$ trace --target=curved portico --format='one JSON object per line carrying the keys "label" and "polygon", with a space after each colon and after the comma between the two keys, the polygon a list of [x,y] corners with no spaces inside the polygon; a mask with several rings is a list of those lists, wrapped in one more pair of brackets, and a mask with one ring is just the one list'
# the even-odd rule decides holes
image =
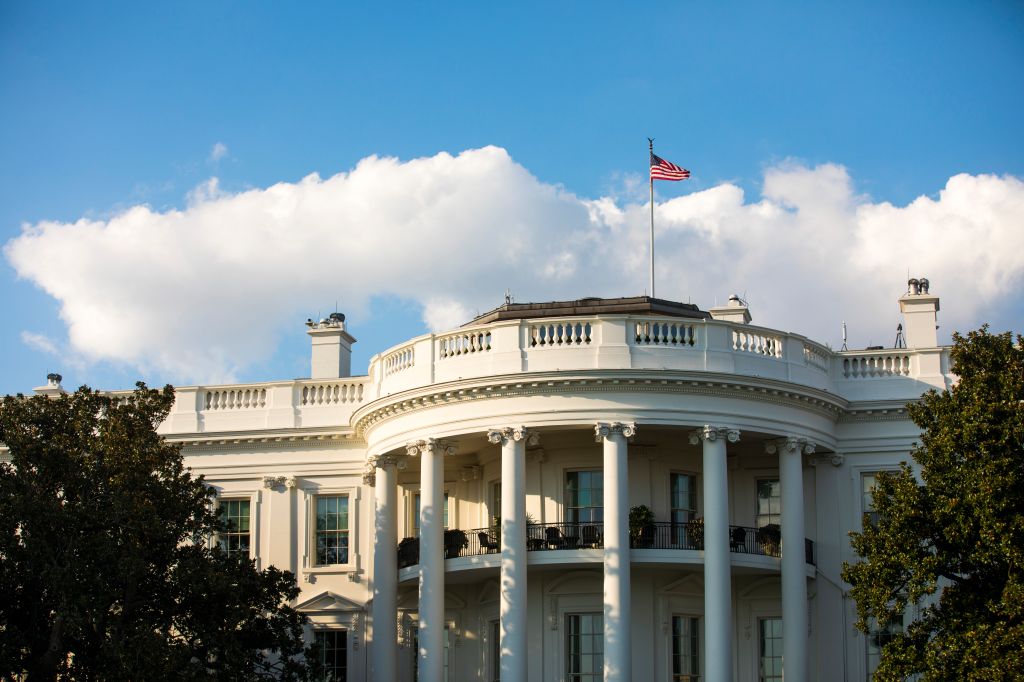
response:
{"label": "curved portico", "polygon": [[[732,650],[733,608],[731,589],[734,575],[781,575],[784,593],[783,642],[794,650],[787,660],[806,659],[806,619],[784,615],[807,605],[806,580],[814,574],[804,539],[810,536],[792,506],[803,506],[803,456],[812,445],[805,437],[757,432],[743,432],[717,424],[654,425],[648,442],[636,443],[645,426],[619,420],[590,422],[591,435],[596,433],[599,447],[587,446],[586,432],[576,420],[558,427],[548,418],[543,426],[526,423],[458,434],[446,430],[438,440],[425,433],[408,448],[409,452],[435,441],[447,470],[436,471],[437,460],[423,464],[422,456],[408,458],[407,479],[419,480],[419,553],[412,565],[398,571],[419,578],[419,673],[424,680],[441,675],[440,637],[428,638],[430,624],[444,621],[444,580],[461,583],[498,578],[501,679],[528,680],[527,614],[532,571],[603,567],[603,663],[607,680],[629,680],[633,647],[630,578],[632,571],[649,567],[690,572],[704,576],[703,657],[706,679],[732,679],[735,663]],[[648,502],[629,489],[631,462],[644,462],[641,480],[651,480],[650,459],[667,458],[666,467],[684,452],[700,467],[686,466],[702,484],[700,545],[689,546],[691,529],[661,517],[654,531],[677,545],[631,537],[627,519],[629,506]],[[490,537],[494,526],[481,517],[475,524],[451,506],[449,528],[463,530],[472,544],[453,550],[430,524],[443,498],[443,481],[455,481],[489,458],[497,460],[500,476],[499,531]],[[735,518],[729,511],[730,473],[738,463],[751,458],[760,469],[766,456],[775,462],[773,468],[782,478],[782,528],[796,531],[772,542],[763,540],[753,518]],[[603,508],[599,523],[569,523],[568,500],[540,482],[575,469],[594,469],[603,472]],[[373,660],[380,661],[384,671],[398,655],[396,647],[380,646],[372,644]],[[378,528],[391,528],[401,514],[397,504],[390,512]],[[781,458],[792,453],[795,446],[801,454],[787,469]],[[383,533],[375,543],[395,548],[389,536]],[[527,459],[538,473],[527,476]],[[387,456],[375,459],[371,465],[390,462]],[[597,528],[587,540],[584,526]],[[388,584],[397,592],[398,575]],[[488,541],[471,536],[488,533]]]}

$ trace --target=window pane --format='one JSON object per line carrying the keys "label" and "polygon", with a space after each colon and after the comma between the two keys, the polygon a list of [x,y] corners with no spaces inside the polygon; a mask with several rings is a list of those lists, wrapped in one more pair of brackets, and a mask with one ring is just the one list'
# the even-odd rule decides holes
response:
{"label": "window pane", "polygon": [[314,641],[323,670],[323,675],[320,679],[324,682],[345,682],[347,678],[347,630],[326,630],[314,632]]}
{"label": "window pane", "polygon": [[867,637],[867,680],[870,682],[873,678],[879,664],[883,647],[899,633],[903,632],[903,617],[899,616],[888,623],[887,627],[879,628],[876,622]]}
{"label": "window pane", "polygon": [[699,678],[700,670],[699,619],[695,617],[683,616],[673,616],[672,623],[672,682],[688,682]]}
{"label": "window pane", "polygon": [[220,547],[230,555],[248,558],[250,546],[250,500],[221,500],[218,505],[218,511],[224,524],[224,529],[219,538]]}
{"label": "window pane", "polygon": [[757,511],[756,524],[758,528],[772,524],[781,524],[781,488],[778,480],[758,480],[757,485]]}
{"label": "window pane", "polygon": [[599,613],[586,613],[582,614],[567,614],[566,619],[566,669],[567,679],[579,682],[596,682],[603,678],[603,615]]}
{"label": "window pane", "polygon": [[349,533],[348,524],[348,495],[338,496],[319,496],[316,500],[317,515],[316,522],[316,564],[321,565],[348,564]]}
{"label": "window pane", "polygon": [[759,681],[764,682],[782,682],[782,620],[778,618],[765,618],[759,620],[760,644],[760,672]]}

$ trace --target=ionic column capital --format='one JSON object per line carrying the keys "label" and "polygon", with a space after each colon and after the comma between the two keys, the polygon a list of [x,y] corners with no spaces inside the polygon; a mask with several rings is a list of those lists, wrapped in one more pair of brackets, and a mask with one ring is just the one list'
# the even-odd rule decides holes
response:
{"label": "ionic column capital", "polygon": [[411,441],[406,444],[407,455],[411,457],[419,456],[425,453],[435,453],[444,456],[455,455],[457,447],[447,442],[432,438],[420,439],[422,440]]}
{"label": "ionic column capital", "polygon": [[376,468],[394,467],[397,471],[406,469],[408,456],[400,453],[391,453],[370,456],[367,460],[362,477],[365,485],[375,486],[376,480]]}
{"label": "ionic column capital", "polygon": [[595,441],[599,442],[612,436],[620,435],[626,438],[630,438],[636,434],[636,424],[632,422],[598,422],[595,426]]}
{"label": "ionic column capital", "polygon": [[844,455],[837,453],[822,453],[817,455],[810,460],[810,463],[815,466],[819,464],[828,463],[835,467],[839,467],[844,463],[845,459]]}
{"label": "ionic column capital", "polygon": [[788,452],[795,452],[809,455],[814,453],[816,447],[814,443],[805,438],[789,436],[770,440],[765,442],[765,450],[768,454],[772,454]]}
{"label": "ionic column capital", "polygon": [[540,438],[540,434],[536,431],[523,426],[514,426],[510,427],[498,427],[492,428],[487,431],[487,438],[490,443],[495,444],[504,445],[509,442],[516,442],[525,441],[526,444],[532,446],[539,444]]}
{"label": "ionic column capital", "polygon": [[734,428],[709,425],[705,425],[699,429],[692,431],[689,435],[689,440],[691,445],[695,445],[701,442],[713,442],[720,439],[734,444],[740,440],[740,434],[739,430]]}

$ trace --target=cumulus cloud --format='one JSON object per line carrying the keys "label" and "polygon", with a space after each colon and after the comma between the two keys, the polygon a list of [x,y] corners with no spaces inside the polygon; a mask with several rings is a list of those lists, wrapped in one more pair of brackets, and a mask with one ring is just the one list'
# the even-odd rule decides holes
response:
{"label": "cumulus cloud", "polygon": [[209,156],[209,160],[212,162],[216,162],[225,157],[229,152],[227,145],[218,141],[212,147]]}
{"label": "cumulus cloud", "polygon": [[[431,329],[450,328],[499,303],[507,287],[522,301],[639,294],[646,288],[649,206],[641,199],[578,196],[538,180],[500,148],[485,148],[406,161],[368,156],[349,172],[236,193],[224,193],[213,178],[191,192],[185,209],[160,212],[138,205],[110,219],[30,224],[4,247],[5,255],[21,277],[33,281],[60,302],[70,348],[84,358],[122,362],[181,381],[230,380],[244,368],[267,358],[304,305],[338,299],[355,327],[372,296],[391,295],[418,302]],[[1017,324],[1005,302],[1024,293],[1024,183],[1014,177],[955,175],[935,197],[922,197],[903,207],[860,196],[843,166],[784,163],[766,170],[761,196],[752,201],[734,184],[726,183],[657,204],[658,296],[692,301],[706,309],[734,292],[747,295],[756,322],[835,342],[843,319],[851,325],[851,344],[892,343],[899,314],[894,300],[903,292],[907,275],[928,277],[942,302],[944,329],[968,328],[990,319],[998,328]]]}

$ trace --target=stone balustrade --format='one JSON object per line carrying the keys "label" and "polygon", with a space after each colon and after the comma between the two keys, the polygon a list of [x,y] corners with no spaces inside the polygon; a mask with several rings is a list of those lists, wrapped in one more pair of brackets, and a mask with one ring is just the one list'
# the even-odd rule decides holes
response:
{"label": "stone balustrade", "polygon": [[745,377],[775,381],[828,392],[850,401],[861,399],[911,401],[930,388],[944,389],[944,373],[948,368],[948,351],[939,348],[836,351],[799,335],[721,320],[688,320],[646,315],[603,315],[576,318],[509,320],[417,337],[371,358],[368,376],[219,386],[179,387],[175,408],[160,430],[164,433],[201,433],[276,428],[347,428],[353,412],[369,402],[421,388],[451,382],[528,373],[615,370],[694,372],[705,381],[710,372],[735,381]]}

